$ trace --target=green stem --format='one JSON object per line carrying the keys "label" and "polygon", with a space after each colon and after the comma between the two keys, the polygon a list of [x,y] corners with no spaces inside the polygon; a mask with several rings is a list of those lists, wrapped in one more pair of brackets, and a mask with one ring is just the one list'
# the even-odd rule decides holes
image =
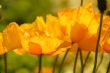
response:
{"label": "green stem", "polygon": [[4,72],[7,73],[8,73],[7,66],[7,53],[5,53],[4,56]]}
{"label": "green stem", "polygon": [[98,57],[98,51],[100,39],[102,26],[103,14],[104,13],[101,13],[100,20],[99,30],[97,42],[96,47],[95,56],[95,60],[94,64],[93,73],[96,73],[97,59]]}
{"label": "green stem", "polygon": [[83,73],[83,57],[81,49],[79,49],[80,55],[81,67],[81,73]]}
{"label": "green stem", "polygon": [[108,65],[107,72],[105,73],[110,73],[110,61]]}
{"label": "green stem", "polygon": [[55,73],[56,64],[59,56],[58,54],[55,58],[54,64],[53,67],[53,72],[51,73]]}
{"label": "green stem", "polygon": [[83,65],[83,69],[84,69],[89,58],[91,52],[89,51],[86,57],[85,61]]}
{"label": "green stem", "polygon": [[101,59],[98,65],[97,64],[96,72],[97,72],[99,68],[103,61],[103,56],[104,58],[103,52],[101,55]]}
{"label": "green stem", "polygon": [[76,54],[74,65],[73,72],[74,73],[76,73],[76,68],[78,56],[79,51],[79,47]]}
{"label": "green stem", "polygon": [[59,69],[59,73],[61,73],[61,70],[62,72],[64,62],[68,54],[69,50],[70,49],[68,49],[65,54],[61,62],[60,68]]}
{"label": "green stem", "polygon": [[[78,48],[80,53],[80,57],[81,65],[81,73],[83,73],[83,60],[82,53],[81,49]],[[80,6],[83,6],[83,0],[81,0],[81,2]]]}
{"label": "green stem", "polygon": [[39,68],[38,73],[41,73],[42,69],[41,71],[42,65],[42,53],[39,57]]}
{"label": "green stem", "polygon": [[[84,64],[83,64],[83,59],[82,59],[82,69],[81,69],[81,73],[84,73],[84,69],[89,58],[91,52],[89,51],[86,57]],[[81,56],[80,56],[81,57]],[[81,59],[81,58],[80,59]]]}

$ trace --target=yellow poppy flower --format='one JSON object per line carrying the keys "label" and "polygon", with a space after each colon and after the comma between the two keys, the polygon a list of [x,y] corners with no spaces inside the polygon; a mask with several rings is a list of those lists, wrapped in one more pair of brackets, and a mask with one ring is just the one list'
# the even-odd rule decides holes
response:
{"label": "yellow poppy flower", "polygon": [[[65,49],[61,49],[66,46],[67,48],[68,46],[66,45],[70,45],[68,44],[64,44],[67,42],[65,41],[64,43],[64,39],[62,39],[64,33],[62,27],[61,28],[57,19],[57,17],[51,15],[47,15],[46,21],[45,23],[42,17],[37,17],[35,21],[30,25],[26,24],[21,25],[20,28],[24,30],[24,32],[28,35],[29,43],[28,41],[29,45],[29,53],[34,54],[47,54],[51,55],[55,53],[58,54],[62,52],[63,51],[65,51]],[[31,34],[34,33],[34,35]],[[54,25],[54,29],[53,27]],[[34,32],[33,30],[34,28]],[[31,26],[33,27],[30,27]]]}
{"label": "yellow poppy flower", "polygon": [[[100,14],[93,9],[91,4],[87,4],[87,5],[78,8],[70,9],[65,9],[58,12],[58,17],[50,15],[47,15],[46,17],[46,21],[44,21],[43,17],[37,17],[34,22],[30,23],[26,23],[21,25],[20,27],[15,23],[10,23],[8,27],[3,31],[3,45],[5,45],[7,49],[11,50],[16,49],[15,51],[17,52],[21,52],[22,53],[26,51],[32,54],[44,54],[55,55],[60,53],[63,51],[68,50],[66,49],[71,48],[74,50],[73,48],[74,44],[78,44],[76,45],[83,50],[90,51],[95,51],[96,44],[97,40],[99,24],[100,20]],[[110,49],[108,47],[109,45],[109,33],[106,34],[109,28],[108,27],[110,23],[109,21],[110,17],[104,16],[103,23],[102,32],[99,46],[101,51],[105,51]],[[13,39],[13,43],[12,41]],[[106,36],[108,37],[105,37]]]}
{"label": "yellow poppy flower", "polygon": [[23,23],[25,24],[21,24],[20,28],[24,33],[25,36],[28,37],[28,38],[36,35],[36,30],[32,27],[35,27],[30,23]]}
{"label": "yellow poppy flower", "polygon": [[72,42],[70,38],[70,34],[72,25],[74,24],[76,19],[75,19],[77,15],[74,15],[74,13],[77,13],[77,9],[75,12],[75,9],[63,9],[65,10],[60,10],[58,13],[58,17],[60,24],[63,28],[64,36],[66,41]]}
{"label": "yellow poppy flower", "polygon": [[20,35],[21,37],[21,31],[19,31],[19,26],[15,23],[13,22],[12,24],[11,22],[3,32],[3,42],[4,44],[7,48],[8,49],[12,50],[17,48],[21,48],[22,46],[20,38],[21,39]]}
{"label": "yellow poppy flower", "polygon": [[58,17],[53,16],[51,15],[47,15],[46,18],[46,30],[48,34],[48,36],[55,37],[59,39],[60,39],[64,40],[65,38],[64,39],[65,34],[65,30],[64,30],[62,25],[61,27],[60,21],[59,23]]}
{"label": "yellow poppy flower", "polygon": [[65,43],[65,45],[69,45],[71,44],[67,42],[66,44],[66,42],[64,43],[63,41],[53,37],[43,36],[37,36],[30,38],[29,45],[29,53],[36,55],[37,54],[45,54],[52,55],[53,56],[61,53],[67,50],[67,48],[63,48],[63,47],[67,47],[69,46],[64,46]]}
{"label": "yellow poppy flower", "polygon": [[68,48],[66,47],[69,46],[68,49],[70,47],[71,43],[69,40],[67,40],[68,35],[66,29],[65,28],[60,22],[59,18],[51,15],[47,15],[46,18],[46,30],[48,34],[48,36],[56,38],[60,40],[65,41],[60,45],[59,49],[60,47],[64,48]]}
{"label": "yellow poppy flower", "polygon": [[27,50],[28,46],[28,42],[27,41],[25,36],[24,38],[24,33],[23,32],[19,27],[17,23],[13,22],[9,24],[3,32],[3,44],[8,50],[12,50],[19,49]]}
{"label": "yellow poppy flower", "polygon": [[44,35],[45,34],[46,36],[46,30],[45,32],[46,28],[46,27],[43,17],[39,16],[40,17],[36,17],[35,21],[32,23],[33,27],[33,29],[35,29],[38,35]]}

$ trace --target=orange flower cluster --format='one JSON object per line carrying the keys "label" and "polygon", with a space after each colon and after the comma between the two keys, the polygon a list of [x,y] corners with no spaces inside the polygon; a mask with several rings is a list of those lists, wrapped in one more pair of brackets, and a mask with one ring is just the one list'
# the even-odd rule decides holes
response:
{"label": "orange flower cluster", "polygon": [[[95,51],[96,43],[97,41],[98,31],[100,20],[100,13],[97,12],[93,9],[91,4],[87,4],[87,5],[77,8],[71,9],[65,9],[58,12],[58,16],[48,15],[46,17],[46,21],[44,21],[43,17],[37,17],[35,21],[31,23],[28,23],[22,24],[20,27],[17,23],[13,22],[8,25],[0,34],[0,54],[3,54],[9,51],[13,50],[18,53],[20,54],[24,53],[39,54],[44,54],[55,55],[60,53],[70,48],[71,50],[72,51],[78,48],[79,47],[80,48],[85,51]],[[100,41],[99,50],[103,52],[110,52],[110,17],[105,15],[104,16],[103,21],[102,32]],[[76,46],[77,48],[75,48]]]}

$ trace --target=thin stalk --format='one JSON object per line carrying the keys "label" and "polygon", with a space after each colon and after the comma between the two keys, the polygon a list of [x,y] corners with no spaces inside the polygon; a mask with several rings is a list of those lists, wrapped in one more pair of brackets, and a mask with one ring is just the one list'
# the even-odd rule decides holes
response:
{"label": "thin stalk", "polygon": [[7,53],[5,53],[4,56],[4,72],[7,73],[8,72],[7,67]]}
{"label": "thin stalk", "polygon": [[97,64],[96,72],[97,72],[101,64],[102,64],[104,55],[102,53],[101,55],[101,59],[98,65]]}
{"label": "thin stalk", "polygon": [[53,72],[51,73],[55,73],[56,64],[59,56],[58,54],[55,58],[54,64],[53,67]]}
{"label": "thin stalk", "polygon": [[[81,73],[83,73],[83,60],[82,53],[81,49],[78,48],[80,53],[80,57],[81,67]],[[81,2],[80,6],[83,6],[83,0],[81,0]]]}
{"label": "thin stalk", "polygon": [[89,51],[85,59],[85,61],[83,65],[83,72],[82,73],[84,72],[84,69],[86,65],[89,58],[91,52]]}
{"label": "thin stalk", "polygon": [[83,57],[81,49],[79,49],[80,55],[81,67],[81,73],[83,73]]}
{"label": "thin stalk", "polygon": [[41,71],[42,65],[42,53],[39,57],[39,66],[38,73],[41,73],[42,69]]}
{"label": "thin stalk", "polygon": [[86,57],[85,61],[83,65],[83,69],[84,69],[89,58],[91,52],[89,51]]}
{"label": "thin stalk", "polygon": [[70,49],[68,49],[65,54],[61,62],[60,68],[59,69],[59,73],[61,73],[61,70],[62,72],[64,62],[68,54],[69,50]]}
{"label": "thin stalk", "polygon": [[99,30],[97,42],[96,47],[95,56],[95,60],[94,64],[93,73],[96,73],[97,59],[98,57],[98,51],[100,39],[101,33],[102,25],[103,13],[101,13],[100,20]]}
{"label": "thin stalk", "polygon": [[110,63],[109,61],[108,67],[106,73],[110,73]]}
{"label": "thin stalk", "polygon": [[73,73],[76,73],[76,67],[78,58],[79,48],[78,49],[76,55],[74,64]]}

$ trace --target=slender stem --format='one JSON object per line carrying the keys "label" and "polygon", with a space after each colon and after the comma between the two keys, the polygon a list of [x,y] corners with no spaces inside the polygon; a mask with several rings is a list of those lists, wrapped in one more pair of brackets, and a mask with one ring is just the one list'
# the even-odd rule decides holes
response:
{"label": "slender stem", "polygon": [[83,69],[84,69],[89,58],[91,52],[89,51],[86,57],[85,61],[83,65]]}
{"label": "slender stem", "polygon": [[83,73],[84,71],[84,69],[89,58],[91,52],[89,51],[85,59],[85,61],[83,65],[83,70],[81,72]]}
{"label": "slender stem", "polygon": [[56,64],[59,56],[58,54],[55,58],[54,64],[53,67],[53,72],[51,73],[55,73]]}
{"label": "slender stem", "polygon": [[98,51],[100,39],[101,33],[102,25],[103,13],[101,13],[100,20],[99,30],[97,42],[96,47],[95,56],[95,60],[94,64],[93,73],[96,73],[97,59],[98,57]]}
{"label": "slender stem", "polygon": [[8,72],[7,67],[7,53],[5,53],[4,56],[4,72],[7,73]]}
{"label": "slender stem", "polygon": [[81,0],[81,2],[80,6],[84,5],[83,4],[83,0]]}
{"label": "slender stem", "polygon": [[39,68],[38,73],[41,73],[42,69],[41,71],[42,65],[42,53],[39,57]]}
{"label": "slender stem", "polygon": [[97,72],[99,68],[103,61],[103,56],[104,58],[103,52],[101,55],[101,59],[98,65],[97,64],[96,72]]}
{"label": "slender stem", "polygon": [[110,73],[110,61],[108,65],[107,72],[105,73]]}
{"label": "slender stem", "polygon": [[[81,49],[78,48],[80,53],[80,57],[81,65],[81,73],[83,73],[83,60],[82,53]],[[83,6],[83,0],[81,0],[81,2],[80,6]]]}
{"label": "slender stem", "polygon": [[81,67],[81,73],[83,73],[83,60],[82,51],[83,50],[79,49],[80,55]]}
{"label": "slender stem", "polygon": [[68,54],[69,50],[70,49],[68,49],[65,54],[61,62],[60,68],[59,69],[59,73],[61,73],[61,70],[62,72],[64,62]]}
{"label": "slender stem", "polygon": [[79,51],[79,47],[76,54],[74,65],[73,72],[74,73],[76,73],[76,68],[78,56]]}

